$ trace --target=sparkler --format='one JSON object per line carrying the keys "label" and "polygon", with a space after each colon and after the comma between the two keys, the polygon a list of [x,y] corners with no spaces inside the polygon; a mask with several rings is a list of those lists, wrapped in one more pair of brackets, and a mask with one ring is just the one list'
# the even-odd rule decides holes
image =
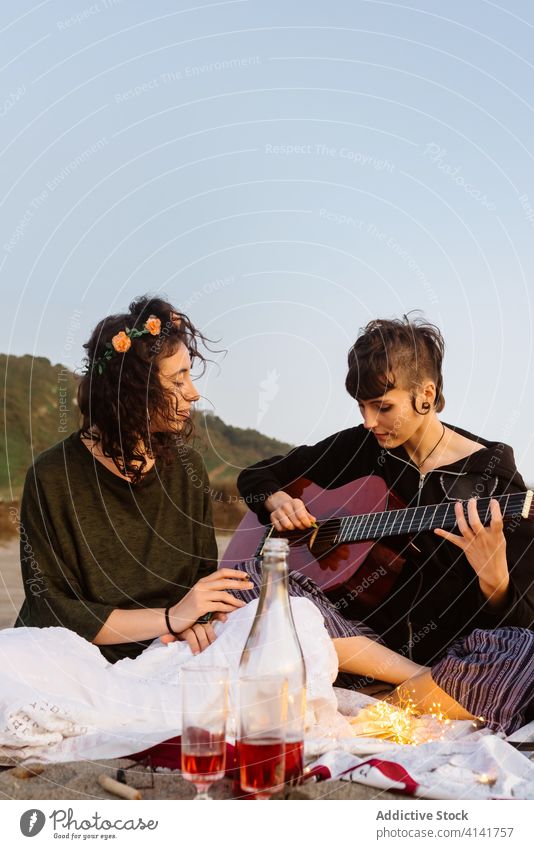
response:
{"label": "sparkler", "polygon": [[497,779],[497,775],[493,773],[482,773],[477,777],[477,782],[484,785],[492,786],[496,783]]}
{"label": "sparkler", "polygon": [[434,702],[428,715],[422,716],[417,712],[415,702],[409,697],[402,696],[396,706],[384,701],[379,701],[367,707],[363,708],[357,716],[350,720],[355,736],[372,737],[385,740],[390,740],[395,743],[406,745],[417,745],[434,740],[444,739],[447,726],[451,723],[438,703]]}

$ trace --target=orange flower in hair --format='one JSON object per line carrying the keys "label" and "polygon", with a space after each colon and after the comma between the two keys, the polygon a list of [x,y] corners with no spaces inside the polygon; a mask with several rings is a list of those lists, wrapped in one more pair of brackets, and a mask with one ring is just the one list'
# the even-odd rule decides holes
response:
{"label": "orange flower in hair", "polygon": [[145,323],[144,328],[152,335],[159,335],[161,328],[161,321],[157,316],[151,315]]}
{"label": "orange flower in hair", "polygon": [[156,316],[150,315],[144,325],[142,330],[127,327],[113,336],[111,342],[106,342],[104,351],[101,356],[95,358],[93,362],[88,368],[86,372],[92,371],[97,373],[102,374],[109,360],[113,357],[115,352],[124,353],[130,349],[133,340],[148,334],[155,336],[159,335],[161,331],[161,320]]}
{"label": "orange flower in hair", "polygon": [[120,331],[117,335],[113,336],[112,341],[113,348],[118,352],[121,353],[128,351],[131,346],[131,340],[127,334],[123,331]]}

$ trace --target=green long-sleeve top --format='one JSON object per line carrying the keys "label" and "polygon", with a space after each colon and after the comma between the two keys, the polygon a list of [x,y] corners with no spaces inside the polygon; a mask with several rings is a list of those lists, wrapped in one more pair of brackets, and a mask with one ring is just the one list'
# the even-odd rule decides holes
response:
{"label": "green long-sleeve top", "polygon": [[[98,461],[81,441],[79,430],[38,456],[27,472],[21,506],[21,568],[26,598],[14,626],[64,626],[92,642],[114,609],[162,608],[182,598],[197,580],[217,568],[217,548],[213,527],[207,471],[198,452],[186,445],[180,446],[171,465],[158,460],[140,483],[135,485],[115,474]],[[111,662],[127,657],[136,657],[152,640],[99,646],[103,655]]]}

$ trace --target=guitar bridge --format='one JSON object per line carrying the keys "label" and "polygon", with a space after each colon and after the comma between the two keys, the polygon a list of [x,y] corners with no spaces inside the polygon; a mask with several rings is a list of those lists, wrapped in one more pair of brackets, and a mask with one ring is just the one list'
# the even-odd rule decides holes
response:
{"label": "guitar bridge", "polygon": [[319,532],[319,528],[318,526],[313,529],[313,530],[308,543],[309,549],[312,550],[312,548],[316,539],[317,535]]}

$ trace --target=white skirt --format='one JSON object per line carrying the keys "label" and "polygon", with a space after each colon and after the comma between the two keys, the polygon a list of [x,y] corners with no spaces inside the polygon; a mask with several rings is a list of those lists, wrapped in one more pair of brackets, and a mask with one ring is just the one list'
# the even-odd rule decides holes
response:
{"label": "white skirt", "polygon": [[[231,614],[226,623],[214,622],[217,640],[199,655],[193,656],[188,644],[180,641],[165,645],[158,638],[135,659],[124,659],[111,665],[96,646],[69,630],[60,627],[7,629],[0,632],[0,755],[38,762],[54,762],[127,756],[181,733],[181,695],[179,670],[183,664],[228,666],[232,683],[231,704],[235,705],[235,686],[240,658],[256,610],[257,600]],[[313,736],[335,733],[339,736],[351,736],[350,724],[337,712],[337,703],[332,684],[337,674],[337,656],[323,623],[323,617],[310,600],[292,597],[291,605],[307,668],[307,730]]]}

